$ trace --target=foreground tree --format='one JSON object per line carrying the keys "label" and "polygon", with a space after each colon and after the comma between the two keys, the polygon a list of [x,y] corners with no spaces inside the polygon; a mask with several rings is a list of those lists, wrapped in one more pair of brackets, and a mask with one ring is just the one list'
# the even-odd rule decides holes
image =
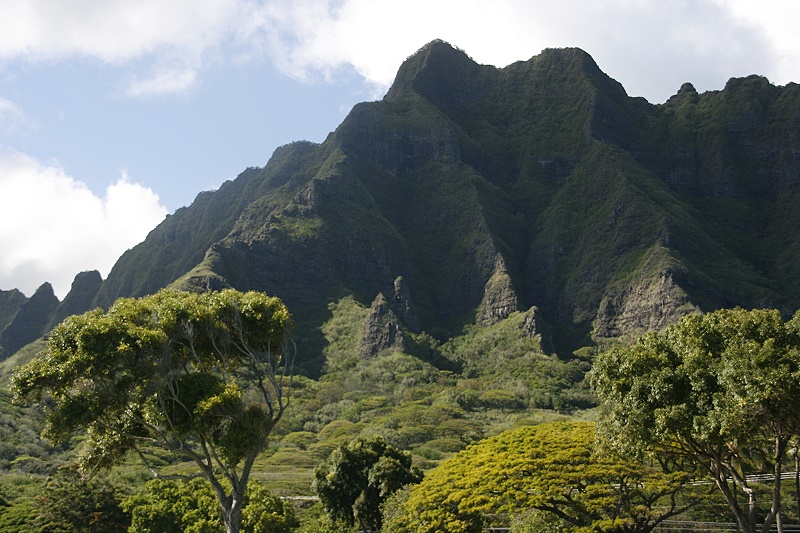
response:
{"label": "foreground tree", "polygon": [[219,503],[226,532],[238,533],[245,492],[254,461],[267,444],[267,438],[288,404],[292,362],[287,343],[292,319],[281,300],[256,292],[243,293],[232,290],[201,294],[165,290],[140,299],[119,299],[106,313],[99,309],[65,319],[48,337],[44,352],[13,375],[16,401],[31,402],[50,396],[45,437],[60,442],[76,431],[85,429],[87,437],[82,462],[88,470],[116,465],[128,452],[135,452],[156,477],[160,474],[149,465],[144,451],[153,445],[194,463],[198,470],[191,477],[201,476],[210,482]]}
{"label": "foreground tree", "polygon": [[316,469],[313,489],[319,497],[332,523],[341,522],[349,526],[358,525],[361,530],[379,531],[382,527],[381,504],[390,496],[405,485],[417,483],[423,478],[421,472],[411,464],[411,454],[395,448],[378,436],[367,439],[357,439],[334,450],[326,463]]}
{"label": "foreground tree", "polygon": [[535,510],[549,523],[557,523],[560,531],[648,533],[664,520],[688,510],[694,500],[681,490],[692,477],[685,473],[664,474],[646,465],[624,460],[600,452],[594,446],[594,424],[557,422],[510,430],[469,447],[428,473],[424,481],[412,488],[401,509],[389,509],[383,531],[391,533],[478,533],[489,525],[499,525]]}
{"label": "foreground tree", "polygon": [[[789,440],[800,432],[800,314],[786,324],[777,311],[733,309],[686,317],[663,332],[646,334],[631,346],[614,348],[599,357],[592,372],[592,380],[605,405],[605,414],[599,427],[604,441],[621,452],[642,455],[669,455],[688,459],[706,471],[722,494],[742,531],[754,533],[757,527],[757,491],[748,480],[748,474],[762,472],[765,465],[774,475],[771,507],[763,518],[762,531],[766,532],[774,521],[782,531],[780,478]],[[739,501],[742,495],[747,503],[743,506]]]}

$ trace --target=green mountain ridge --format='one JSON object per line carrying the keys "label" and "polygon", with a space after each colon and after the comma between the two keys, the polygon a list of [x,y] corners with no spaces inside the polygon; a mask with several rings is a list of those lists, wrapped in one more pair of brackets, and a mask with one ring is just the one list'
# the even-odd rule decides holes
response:
{"label": "green mountain ridge", "polygon": [[[283,298],[296,318],[301,365],[313,375],[321,372],[325,339],[319,328],[332,317],[328,304],[350,295],[367,308],[381,294],[404,329],[426,331],[444,343],[470,324],[491,325],[515,312],[535,307],[543,344],[566,356],[579,346],[663,327],[687,313],[737,305],[745,307],[771,306],[790,314],[800,306],[800,201],[800,85],[775,86],[759,75],[730,80],[723,90],[698,94],[688,82],[661,106],[630,96],[581,49],[552,49],[501,69],[476,63],[463,52],[442,41],[433,41],[405,61],[384,100],[359,104],[322,144],[298,142],[277,149],[264,168],[251,168],[168,217],[142,243],[125,253],[95,291],[88,306],[107,306],[119,296],[142,296],[169,285],[198,290],[223,287],[262,290]],[[0,293],[0,330],[6,331],[21,302],[11,291]]]}

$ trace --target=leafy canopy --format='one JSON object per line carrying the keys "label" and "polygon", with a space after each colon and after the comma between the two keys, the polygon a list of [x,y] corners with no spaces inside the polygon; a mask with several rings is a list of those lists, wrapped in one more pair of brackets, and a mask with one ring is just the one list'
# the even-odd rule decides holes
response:
{"label": "leafy canopy", "polygon": [[288,403],[292,358],[287,356],[288,333],[292,325],[289,312],[280,299],[256,292],[243,293],[233,290],[209,293],[194,293],[165,290],[140,299],[119,299],[106,313],[99,309],[68,318],[53,330],[41,355],[16,371],[12,381],[17,401],[29,402],[51,396],[44,435],[59,442],[79,430],[86,430],[84,463],[91,468],[114,465],[132,450],[147,464],[145,449],[154,445],[196,464],[198,474],[210,481],[222,508],[226,526],[238,532],[242,501],[254,459],[267,445],[267,438]]}
{"label": "leafy canopy", "polygon": [[47,481],[35,521],[36,529],[43,533],[93,532],[100,533],[125,532],[130,524],[130,518],[123,512],[114,487],[103,481],[83,475],[75,465],[63,466]]}
{"label": "leafy canopy", "polygon": [[382,523],[380,506],[387,498],[405,485],[419,482],[422,478],[421,472],[412,466],[410,453],[398,450],[378,436],[366,439],[360,438],[335,449],[325,464],[316,469],[313,487],[332,522],[341,522],[348,525],[358,524],[360,529],[377,531],[381,529]]}
{"label": "leafy canopy", "polygon": [[[775,519],[780,520],[780,471],[788,440],[800,432],[800,313],[787,323],[783,321],[778,311],[730,309],[703,315],[689,315],[663,332],[645,334],[633,345],[611,349],[599,357],[592,372],[592,381],[605,404],[605,413],[600,425],[600,433],[606,443],[621,451],[634,454],[662,455],[666,453],[687,459],[706,470],[723,495],[742,530],[755,531],[757,487],[752,486],[746,475],[763,472],[764,465],[771,465],[777,480],[774,484],[772,508],[763,520],[765,529]],[[741,495],[749,502],[745,508],[741,504]]]}
{"label": "leafy canopy", "polygon": [[594,446],[594,425],[590,423],[555,422],[511,430],[468,447],[427,474],[426,479],[412,489],[402,512],[393,512],[383,531],[394,533],[468,533],[482,531],[487,525],[499,525],[532,509],[538,510],[559,521],[570,531],[581,532],[623,531],[648,532],[664,519],[684,511],[691,504],[680,499],[678,492],[690,478],[684,473],[666,475],[640,464],[600,453]]}

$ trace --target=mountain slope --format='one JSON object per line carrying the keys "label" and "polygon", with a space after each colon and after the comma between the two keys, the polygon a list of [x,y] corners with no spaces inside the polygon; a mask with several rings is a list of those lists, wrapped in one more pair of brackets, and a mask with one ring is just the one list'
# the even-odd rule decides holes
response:
{"label": "mountain slope", "polygon": [[140,296],[171,284],[200,290],[227,286],[268,291],[283,298],[297,319],[299,346],[309,368],[319,370],[324,339],[319,328],[330,316],[329,303],[351,295],[367,308],[381,293],[406,329],[425,331],[444,341],[474,322],[485,326],[533,305],[556,350],[566,355],[582,344],[665,326],[686,313],[726,306],[775,306],[790,314],[800,306],[800,197],[800,86],[775,87],[759,76],[730,80],[723,90],[699,94],[687,83],[662,106],[628,96],[621,85],[602,72],[589,55],[578,49],[546,50],[531,59],[500,69],[475,63],[464,52],[436,40],[409,58],[400,68],[394,84],[382,101],[359,104],[323,144],[295,143],[278,149],[263,169],[252,168],[168,218],[139,245],[122,256],[92,302],[106,307],[118,296]]}

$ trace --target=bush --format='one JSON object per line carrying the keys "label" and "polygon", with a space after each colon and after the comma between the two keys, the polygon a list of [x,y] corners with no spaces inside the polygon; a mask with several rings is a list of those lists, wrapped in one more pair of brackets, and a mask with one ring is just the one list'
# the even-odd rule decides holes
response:
{"label": "bush", "polygon": [[114,487],[104,481],[90,478],[82,474],[75,465],[60,468],[46,484],[35,521],[39,533],[55,533],[79,531],[105,533],[117,531],[125,531],[130,524],[130,518],[123,510],[116,496]]}
{"label": "bush", "polygon": [[443,458],[445,454],[438,450],[426,446],[422,446],[413,450],[413,453],[431,461],[437,461]]}
{"label": "bush", "polygon": [[317,437],[314,433],[307,431],[298,431],[287,434],[281,441],[285,445],[294,446],[302,450],[306,450],[311,445],[317,442]]}
{"label": "bush", "polygon": [[424,447],[447,453],[453,453],[461,450],[467,445],[464,441],[451,438],[441,438],[432,440],[426,443]]}
{"label": "bush", "polygon": [[[148,482],[143,491],[128,498],[123,503],[124,507],[132,516],[131,533],[215,533],[224,530],[219,505],[208,482],[199,477],[186,482],[156,479]],[[272,494],[260,482],[252,481],[248,484],[248,490],[242,513],[241,532],[246,533],[288,533],[298,526],[293,507]]]}

